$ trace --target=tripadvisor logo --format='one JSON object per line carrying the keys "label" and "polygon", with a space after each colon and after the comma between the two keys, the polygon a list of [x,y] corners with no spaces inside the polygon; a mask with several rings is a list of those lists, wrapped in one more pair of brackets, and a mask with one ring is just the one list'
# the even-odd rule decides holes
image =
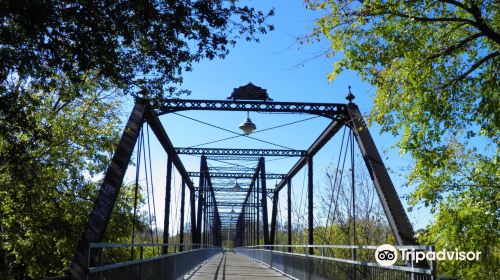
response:
{"label": "tripadvisor logo", "polygon": [[375,258],[378,264],[382,266],[391,266],[395,264],[398,258],[397,259],[398,255],[397,249],[393,246],[388,244],[383,244],[378,247],[375,252]]}
{"label": "tripadvisor logo", "polygon": [[375,258],[378,264],[382,266],[391,266],[395,264],[398,259],[398,255],[400,255],[402,261],[409,261],[413,260],[417,263],[421,261],[428,260],[451,260],[466,261],[464,260],[473,261],[478,261],[482,252],[477,251],[473,252],[474,251],[465,252],[456,250],[454,251],[449,251],[445,249],[438,251],[417,251],[414,249],[403,248],[397,249],[393,246],[388,244],[384,244],[379,246],[378,246],[375,252]]}

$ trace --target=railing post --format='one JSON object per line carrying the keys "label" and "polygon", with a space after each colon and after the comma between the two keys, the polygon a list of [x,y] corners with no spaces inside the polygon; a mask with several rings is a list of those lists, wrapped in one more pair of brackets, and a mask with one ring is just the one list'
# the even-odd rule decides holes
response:
{"label": "railing post", "polygon": [[143,252],[144,254],[143,249],[145,247],[141,246],[140,247],[140,260],[141,260],[139,268],[139,279],[142,279],[143,261],[142,263],[143,257]]}
{"label": "railing post", "polygon": [[90,252],[91,250],[90,243],[88,248],[87,255],[87,271],[85,277],[86,280],[89,280],[89,275],[88,270],[90,267],[90,262],[91,252]]}
{"label": "railing post", "polygon": [[268,247],[270,248],[270,268],[272,268],[273,258],[273,248],[272,247]]}
{"label": "railing post", "polygon": [[306,245],[304,245],[304,253],[305,257],[304,270],[304,275],[303,279],[305,280],[308,279],[307,276],[308,258],[308,246]]}
{"label": "railing post", "polygon": [[161,280],[164,280],[165,272],[165,258],[163,255],[161,258]]}
{"label": "railing post", "polygon": [[[436,264],[437,264],[435,259],[431,260],[430,268],[431,270],[431,280],[437,280],[437,271]],[[430,250],[431,252],[435,252],[435,248],[434,246],[430,246]]]}
{"label": "railing post", "polygon": [[[98,266],[102,266],[104,261],[103,262],[104,254],[104,248],[101,248],[100,251],[99,260],[98,264],[100,265]],[[99,279],[102,280],[103,278],[103,274],[101,271],[99,274]]]}
{"label": "railing post", "polygon": [[325,276],[324,263],[324,247],[321,247],[321,251],[322,263],[322,278],[326,277]]}

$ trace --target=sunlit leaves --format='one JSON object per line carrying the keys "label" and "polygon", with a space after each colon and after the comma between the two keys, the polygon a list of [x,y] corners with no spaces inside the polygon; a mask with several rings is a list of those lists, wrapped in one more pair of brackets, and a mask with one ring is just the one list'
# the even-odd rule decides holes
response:
{"label": "sunlit leaves", "polygon": [[[456,211],[464,211],[467,204],[461,203],[472,195],[471,188],[489,188],[496,194],[483,197],[492,204],[500,191],[499,147],[500,137],[500,97],[498,77],[500,67],[500,31],[497,1],[402,1],[398,0],[380,1],[306,1],[312,8],[328,11],[316,23],[316,27],[311,36],[325,36],[331,43],[331,54],[339,54],[340,59],[334,62],[333,71],[327,76],[332,81],[344,70],[353,70],[377,88],[370,119],[380,124],[383,131],[391,133],[399,138],[397,145],[402,154],[410,154],[414,160],[408,179],[409,185],[417,186],[410,199],[412,207],[423,202],[442,219],[444,210],[454,206]],[[487,227],[487,231],[498,234],[500,227],[496,223],[494,227]],[[454,205],[443,206],[445,201],[451,196],[455,197]],[[500,219],[498,211],[492,216],[485,216],[489,219]],[[452,219],[447,219],[450,228],[457,226]],[[471,208],[482,209],[479,205],[472,205],[478,201],[473,199]],[[435,229],[445,231],[446,223]]]}
{"label": "sunlit leaves", "polygon": [[[120,128],[119,101],[114,93],[103,91],[93,79],[87,80],[78,90],[81,94],[70,99],[64,98],[74,93],[77,89],[67,85],[67,80],[60,78],[60,82],[53,85],[50,92],[44,92],[22,80],[13,78],[0,97],[0,125],[2,129],[0,134],[0,253],[1,277],[9,279],[29,279],[61,274],[67,268],[98,188],[97,175],[103,172],[116,145]],[[130,207],[118,200],[117,212],[122,216],[129,218],[110,226],[117,229],[116,234],[110,238],[124,237],[123,232],[131,226]],[[122,197],[128,196],[126,188]]]}

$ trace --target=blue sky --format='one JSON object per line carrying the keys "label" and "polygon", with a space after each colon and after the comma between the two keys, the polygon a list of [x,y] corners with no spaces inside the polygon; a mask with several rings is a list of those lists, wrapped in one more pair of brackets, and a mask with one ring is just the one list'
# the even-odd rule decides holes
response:
{"label": "blue sky", "polygon": [[[368,113],[371,108],[375,89],[362,81],[355,73],[347,72],[341,74],[334,82],[328,83],[326,76],[333,68],[334,58],[319,57],[311,59],[328,48],[328,42],[324,41],[312,45],[298,46],[295,39],[310,32],[319,14],[305,9],[302,1],[250,1],[250,5],[265,10],[275,7],[275,16],[270,19],[276,30],[266,35],[260,36],[261,43],[239,41],[224,60],[203,61],[194,65],[192,73],[185,73],[183,87],[192,91],[192,95],[181,98],[204,99],[226,99],[231,93],[233,89],[251,82],[266,89],[270,97],[277,101],[345,103],[349,84],[362,113]],[[197,123],[178,115],[169,114],[160,118],[175,147],[185,147],[233,136],[226,132]],[[302,123],[253,135],[261,139],[296,149],[307,149],[329,123],[328,119],[316,118]],[[391,148],[396,140],[392,135],[380,135],[377,125],[372,125],[370,130],[386,164],[390,170],[393,181],[400,196],[407,194],[412,190],[404,186],[404,168],[411,164],[411,159],[407,156],[401,157],[396,149]],[[166,155],[152,136],[152,157],[157,219],[159,227],[163,224],[165,173]],[[179,114],[214,124],[238,132],[238,126],[247,115],[243,112],[202,112],[186,111]],[[320,188],[324,181],[324,172],[329,165],[336,160],[340,139],[337,135],[316,157],[314,167],[316,185]],[[250,113],[251,120],[257,125],[257,130],[294,121],[310,118],[310,115],[271,114]],[[205,147],[278,148],[243,137]],[[267,172],[286,173],[297,159],[293,158],[267,162]],[[416,229],[424,227],[431,219],[429,212],[422,208],[409,213],[411,221]],[[188,171],[198,171],[200,159],[188,156],[181,156]],[[180,178],[177,173],[173,195],[173,216],[178,210],[178,202]],[[299,197],[303,187],[303,172],[294,179],[294,193]],[[130,182],[134,179],[134,168],[130,168],[125,180]],[[401,199],[406,207],[406,200]],[[275,184],[270,181],[268,185]]]}

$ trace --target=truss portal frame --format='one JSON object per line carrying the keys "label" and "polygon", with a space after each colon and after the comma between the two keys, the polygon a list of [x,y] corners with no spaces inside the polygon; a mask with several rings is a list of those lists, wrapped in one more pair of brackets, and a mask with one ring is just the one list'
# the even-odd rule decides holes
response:
{"label": "truss portal frame", "polygon": [[[277,193],[287,185],[289,193],[291,179],[307,164],[312,165],[312,157],[345,125],[353,131],[394,236],[398,245],[416,245],[413,229],[367,127],[357,106],[351,102],[354,96],[350,96],[348,104],[330,103],[311,103],[237,100],[194,100],[170,99],[156,107],[139,102],[135,105],[110,164],[104,175],[104,179],[74,254],[70,269],[71,279],[86,280],[89,258],[88,253],[90,243],[101,243],[107,226],[127,168],[139,135],[140,129],[145,122],[149,124],[160,143],[185,182],[185,187],[190,190],[190,208],[195,210],[195,188],[178,155],[183,154],[199,154],[209,160],[230,160],[259,161],[260,172],[264,174],[261,179],[262,198],[268,194],[265,184],[266,177],[263,156],[295,156],[300,158],[287,175],[279,174],[268,174],[282,180],[274,191],[271,227],[271,234],[268,233],[267,212],[267,203],[251,202],[250,194],[258,177],[257,171],[253,176],[251,184],[244,202],[221,202],[215,201],[214,189],[210,188],[206,196],[197,196],[209,200],[200,202],[198,210],[211,207],[214,211],[207,216],[215,215],[215,223],[211,226],[215,233],[207,236],[218,242],[220,238],[215,231],[220,228],[221,223],[217,208],[233,207],[256,207],[257,211],[262,211],[264,244],[274,244],[276,221]],[[328,118],[333,121],[307,151],[297,150],[222,149],[206,148],[174,148],[158,118],[160,115],[187,110],[222,111],[251,111],[255,112],[311,114]],[[242,245],[245,220],[245,211],[239,213],[236,230],[235,244]],[[199,235],[201,228],[201,212],[196,219],[195,211],[191,211],[192,237]],[[309,236],[312,237],[312,199],[309,199]],[[211,186],[210,177],[214,177],[205,167],[207,184]],[[309,177],[308,190],[312,194],[312,181]],[[308,176],[313,177],[311,167]],[[234,178],[236,174],[224,175]]]}

